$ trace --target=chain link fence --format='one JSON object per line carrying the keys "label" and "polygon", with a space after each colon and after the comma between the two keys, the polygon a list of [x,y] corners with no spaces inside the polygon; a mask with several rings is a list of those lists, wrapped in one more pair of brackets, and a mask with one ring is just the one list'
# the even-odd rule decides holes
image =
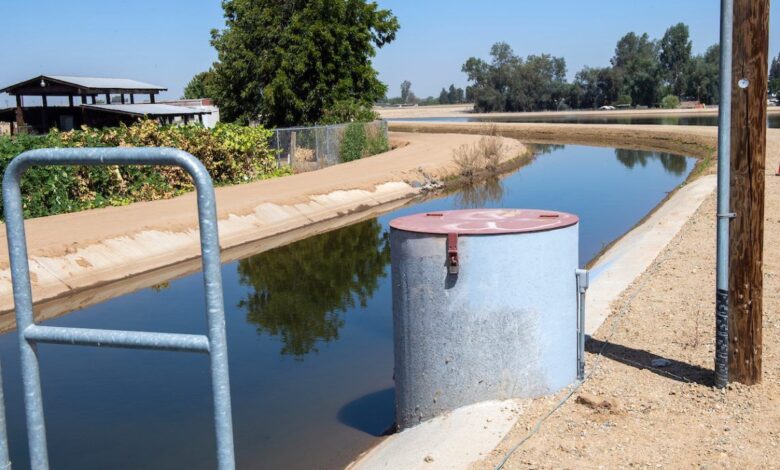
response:
{"label": "chain link fence", "polygon": [[384,142],[387,149],[388,135],[387,121],[381,120],[365,123],[351,123],[334,125],[303,127],[280,128],[276,129],[271,139],[271,148],[276,148],[279,166],[290,166],[297,173],[315,170],[338,164],[353,159],[353,153],[356,145],[360,146],[360,143],[344,143],[352,133],[348,132],[348,128],[354,129],[356,125],[363,127],[363,147],[371,147],[373,142]]}

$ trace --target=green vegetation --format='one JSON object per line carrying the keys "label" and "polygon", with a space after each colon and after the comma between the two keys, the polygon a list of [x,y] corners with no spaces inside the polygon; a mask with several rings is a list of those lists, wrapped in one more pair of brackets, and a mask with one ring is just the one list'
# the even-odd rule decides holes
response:
{"label": "green vegetation", "polygon": [[472,57],[464,64],[462,69],[467,75],[469,81],[474,83],[469,88],[469,94],[474,100],[475,110],[480,112],[503,111],[531,111],[547,109],[557,109],[568,88],[565,80],[566,70],[565,60],[545,54],[539,56],[531,55],[524,60],[516,55],[507,43],[499,42],[492,46],[490,54],[492,58],[491,63]]}
{"label": "green vegetation", "polygon": [[680,101],[678,97],[674,95],[667,95],[662,99],[661,104],[661,108],[666,109],[677,109],[680,105]]}
{"label": "green vegetation", "polygon": [[359,110],[363,113],[386,94],[386,86],[379,81],[371,62],[376,50],[394,40],[399,23],[392,13],[364,0],[293,0],[282,2],[275,0],[224,0],[222,4],[226,21],[225,29],[212,31],[212,45],[216,48],[219,60],[214,65],[213,87],[216,103],[220,108],[221,117],[228,122],[246,123],[259,120],[268,126],[291,126],[317,123],[334,110]]}
{"label": "green vegetation", "polygon": [[[529,56],[524,59],[515,55],[508,44],[499,41],[491,49],[489,62],[473,57],[468,59],[462,68],[471,84],[466,90],[466,99],[475,101],[475,110],[480,112],[503,111],[530,111],[593,108],[609,105],[659,106],[662,97],[672,95],[681,100],[697,100],[705,104],[717,104],[719,49],[717,45],[711,47],[702,55],[693,56],[688,26],[681,22],[669,28],[661,40],[653,40],[646,34],[627,33],[618,41],[610,66],[598,68],[585,67],[577,73],[572,84],[566,81],[566,63],[564,59],[546,54]],[[777,85],[780,89],[780,56],[776,61]]]}
{"label": "green vegetation", "polygon": [[778,57],[774,58],[771,64],[769,71],[769,92],[771,95],[775,95],[780,92],[780,54],[778,54]]}
{"label": "green vegetation", "polygon": [[247,321],[257,325],[258,332],[280,337],[282,344],[281,353],[299,359],[316,349],[318,343],[338,339],[339,329],[344,325],[343,314],[358,305],[365,306],[378,287],[378,280],[386,276],[386,267],[390,261],[389,238],[375,218],[294,243],[238,261],[238,272],[241,284],[251,288],[238,306],[246,311]]}
{"label": "green vegetation", "polygon": [[[0,137],[0,172],[4,172],[11,159],[26,150],[55,147],[132,147],[153,146],[178,148],[188,152],[200,159],[217,185],[234,184],[275,176],[287,172],[277,168],[275,154],[267,147],[271,132],[261,127],[243,127],[231,124],[220,124],[213,131],[200,126],[162,126],[153,121],[145,120],[128,127],[101,129],[84,128],[67,132],[54,131],[44,136],[19,135],[12,137]],[[35,167],[26,171],[21,184],[25,217],[36,217],[108,206],[123,205],[138,201],[169,198],[194,189],[191,180],[181,169],[169,167],[70,166],[66,167]]]}
{"label": "green vegetation", "polygon": [[355,122],[347,125],[342,139],[339,158],[343,162],[347,162],[384,152],[389,151],[389,143],[384,132],[376,126],[370,126],[365,123]]}
{"label": "green vegetation", "polygon": [[464,90],[460,88],[456,88],[454,84],[451,84],[448,90],[443,88],[442,89],[438,100],[440,104],[459,104],[465,102],[465,95]]}
{"label": "green vegetation", "polygon": [[209,98],[213,99],[216,95],[214,87],[214,72],[212,68],[207,71],[196,74],[186,86],[184,90],[183,99],[190,99]]}

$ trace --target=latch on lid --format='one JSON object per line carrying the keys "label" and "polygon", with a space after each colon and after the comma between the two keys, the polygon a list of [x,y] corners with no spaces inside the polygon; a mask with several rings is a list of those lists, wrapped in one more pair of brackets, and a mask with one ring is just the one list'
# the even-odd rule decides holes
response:
{"label": "latch on lid", "polygon": [[458,233],[447,233],[447,248],[448,270],[448,274],[458,274],[459,270],[458,245]]}

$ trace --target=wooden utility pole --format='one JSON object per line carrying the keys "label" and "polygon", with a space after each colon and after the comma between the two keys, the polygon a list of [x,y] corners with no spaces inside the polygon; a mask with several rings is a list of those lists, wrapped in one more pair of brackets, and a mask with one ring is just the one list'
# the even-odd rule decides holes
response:
{"label": "wooden utility pole", "polygon": [[769,6],[769,0],[734,0],[733,52],[733,76],[731,126],[731,159],[730,204],[735,216],[730,226],[729,286],[729,380],[748,384],[760,383],[762,374],[762,299],[763,289],[762,266],[764,222],[764,188],[766,148]]}

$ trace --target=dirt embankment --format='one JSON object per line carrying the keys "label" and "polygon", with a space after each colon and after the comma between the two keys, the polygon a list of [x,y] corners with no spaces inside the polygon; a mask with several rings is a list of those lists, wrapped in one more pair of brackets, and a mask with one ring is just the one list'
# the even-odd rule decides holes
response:
{"label": "dirt embankment", "polygon": [[[33,219],[26,222],[33,294],[39,318],[45,318],[197,270],[199,253],[195,194],[188,194],[177,198]],[[216,189],[220,237],[224,259],[233,259],[372,216],[401,204],[417,194],[426,180],[447,178],[459,171],[453,160],[453,150],[464,144],[472,145],[480,140],[480,136],[392,133],[394,150],[372,157],[312,172],[247,184]],[[13,326],[11,286],[5,230],[0,232],[0,313],[0,332]],[[505,160],[524,155],[528,150],[516,140],[504,138]]]}
{"label": "dirt embankment", "polygon": [[[734,384],[723,390],[713,389],[715,248],[715,193],[710,196],[651,265],[612,305],[612,314],[588,342],[587,365],[592,374],[583,387],[543,424],[540,430],[513,453],[504,469],[544,468],[777,468],[780,457],[780,405],[780,218],[780,176],[774,176],[780,161],[780,130],[769,129],[767,141],[764,260],[763,383],[750,387]],[[530,434],[532,428],[564,395],[535,400],[500,447],[473,469],[492,469],[515,445]]]}
{"label": "dirt embankment", "polygon": [[391,122],[388,127],[395,132],[420,133],[448,133],[482,134],[488,129],[493,129],[501,135],[529,143],[560,144],[572,144],[629,148],[658,151],[664,151],[693,156],[702,159],[713,159],[715,150],[717,129],[713,127],[650,125],[559,124],[531,123],[439,123],[417,122]]}

